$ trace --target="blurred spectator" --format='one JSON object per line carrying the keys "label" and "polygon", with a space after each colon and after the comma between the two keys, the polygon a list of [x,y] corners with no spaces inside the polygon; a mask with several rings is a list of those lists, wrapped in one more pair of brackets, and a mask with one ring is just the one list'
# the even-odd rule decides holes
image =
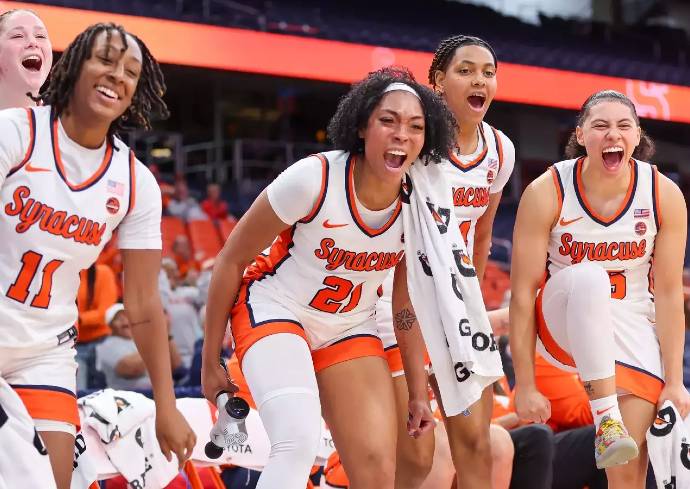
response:
{"label": "blurred spectator", "polygon": [[190,242],[186,235],[178,235],[173,242],[172,249],[173,257],[177,267],[178,282],[181,280],[184,284],[195,285],[198,277],[200,266],[198,262],[194,259]]}
{"label": "blurred spectator", "polygon": [[215,220],[223,219],[228,217],[228,204],[221,197],[221,188],[219,184],[212,183],[207,186],[207,195],[206,199],[202,201],[201,206],[203,210],[210,219]]}
{"label": "blurred spectator", "polygon": [[206,216],[200,206],[196,199],[189,194],[189,190],[186,181],[182,179],[178,179],[175,184],[174,193],[167,207],[168,214],[179,218],[185,221],[206,219]]}
{"label": "blurred spectator", "polygon": [[165,306],[170,322],[170,330],[175,339],[182,362],[182,366],[189,369],[194,353],[194,346],[196,342],[202,335],[201,323],[199,318],[200,296],[198,288],[182,283],[176,264],[172,259],[163,259],[162,268],[166,272],[170,288],[165,293]]}
{"label": "blurred spectator", "polygon": [[162,208],[164,213],[167,213],[169,204],[173,197],[175,190],[174,186],[169,183],[163,179],[158,165],[154,163],[149,165],[149,169],[153,175],[156,181],[159,185],[161,191],[162,203]]}
{"label": "blurred spectator", "polygon": [[[106,312],[106,321],[112,331],[112,335],[96,346],[96,366],[105,376],[108,388],[125,390],[150,389],[151,383],[143,361],[132,338],[132,332],[129,320],[121,303],[115,303]],[[170,357],[172,370],[177,369],[181,364],[180,356],[171,334],[169,338]]]}
{"label": "blurred spectator", "polygon": [[91,388],[93,384],[92,376],[95,368],[95,346],[111,333],[106,321],[106,312],[118,299],[118,286],[113,271],[106,265],[94,264],[87,269],[80,272],[80,284],[77,297],[78,317],[78,338],[76,348],[76,359],[78,363],[77,378],[77,389]]}

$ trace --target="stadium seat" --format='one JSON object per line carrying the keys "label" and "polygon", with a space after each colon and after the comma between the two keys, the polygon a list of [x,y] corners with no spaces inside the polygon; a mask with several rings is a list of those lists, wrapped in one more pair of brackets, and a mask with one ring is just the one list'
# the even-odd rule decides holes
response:
{"label": "stadium seat", "polygon": [[237,223],[237,220],[233,218],[226,218],[218,221],[218,225],[221,239],[223,243],[225,242]]}
{"label": "stadium seat", "polygon": [[172,253],[172,246],[176,237],[182,234],[186,234],[185,224],[181,219],[171,216],[163,216],[161,221],[162,243],[162,250],[163,256],[170,256]]}
{"label": "stadium seat", "polygon": [[220,250],[222,245],[219,235],[213,222],[209,220],[196,220],[188,222],[188,231],[191,245],[194,251],[194,255],[195,259],[201,262],[209,258],[215,257]]}

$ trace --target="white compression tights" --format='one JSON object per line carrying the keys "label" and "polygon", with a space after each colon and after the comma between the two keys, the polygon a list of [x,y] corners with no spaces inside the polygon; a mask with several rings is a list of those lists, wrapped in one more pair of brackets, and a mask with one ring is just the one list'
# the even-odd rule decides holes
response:
{"label": "white compression tights", "polygon": [[559,271],[547,281],[544,289],[542,307],[544,318],[551,334],[562,349],[570,353],[574,360],[581,378],[585,381],[596,380],[611,377],[615,374],[615,357],[616,347],[611,312],[611,286],[609,277],[605,270],[597,265],[589,263],[579,263]]}
{"label": "white compression tights", "polygon": [[271,444],[270,456],[257,485],[257,489],[304,489],[317,453],[321,429],[321,410],[317,384],[311,354],[305,340],[294,334],[283,333],[266,336],[250,347],[243,359],[243,371]]}

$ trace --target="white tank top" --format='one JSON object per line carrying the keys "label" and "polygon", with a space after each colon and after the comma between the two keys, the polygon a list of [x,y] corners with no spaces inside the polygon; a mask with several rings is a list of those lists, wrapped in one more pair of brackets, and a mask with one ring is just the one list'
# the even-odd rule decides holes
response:
{"label": "white tank top", "polygon": [[92,176],[80,184],[70,183],[62,162],[58,138],[58,119],[52,119],[50,106],[27,110],[30,121],[30,139],[26,155],[8,174],[0,191],[0,232],[3,240],[0,255],[0,347],[29,347],[39,344],[57,343],[70,339],[76,331],[65,332],[77,323],[76,297],[80,281],[79,272],[94,263],[102,249],[134,203],[134,168],[136,161],[128,147],[115,138],[115,148],[108,142],[102,164]]}
{"label": "white tank top", "polygon": [[250,280],[249,295],[255,290],[262,290],[289,307],[304,310],[322,324],[342,327],[343,323],[359,325],[372,316],[378,296],[377,291],[387,274],[403,257],[401,203],[397,204],[390,219],[378,229],[368,227],[357,210],[353,173],[358,158],[342,151],[332,151],[317,155],[322,161],[322,181],[321,192],[311,212],[277,237],[268,252],[261,255],[245,270],[245,279]]}
{"label": "white tank top", "polygon": [[588,204],[581,175],[584,158],[558,162],[550,168],[559,198],[560,210],[557,222],[550,233],[547,262],[547,278],[562,269],[576,263],[589,262],[599,264],[608,272],[611,280],[611,294],[615,307],[627,307],[648,315],[654,321],[652,266],[655,239],[660,223],[660,214],[658,206],[658,172],[655,166],[631,158],[631,179],[626,196],[615,214],[607,218],[599,215]]}

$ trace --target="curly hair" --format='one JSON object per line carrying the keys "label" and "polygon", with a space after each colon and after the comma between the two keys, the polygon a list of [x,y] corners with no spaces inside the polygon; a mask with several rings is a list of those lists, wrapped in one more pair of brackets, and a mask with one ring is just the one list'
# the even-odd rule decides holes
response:
{"label": "curly hair", "polygon": [[[589,96],[582,106],[576,120],[576,126],[581,127],[588,116],[592,107],[602,102],[617,102],[627,106],[630,110],[636,123],[639,127],[640,123],[635,106],[629,98],[620,92],[613,90],[602,90]],[[641,137],[640,142],[633,152],[632,157],[644,161],[648,161],[653,155],[655,151],[655,146],[653,141],[641,128]],[[570,136],[565,149],[565,154],[567,158],[572,159],[586,155],[586,148],[578,143],[576,133],[574,130]]]}
{"label": "curly hair", "polygon": [[170,115],[163,97],[167,88],[159,65],[143,41],[133,34],[126,32],[122,26],[111,23],[99,23],[90,26],[76,37],[64,52],[52,70],[49,85],[39,97],[42,103],[53,106],[56,117],[63,112],[70,102],[84,62],[91,58],[94,40],[102,32],[106,32],[108,44],[114,32],[119,35],[123,43],[122,53],[128,49],[127,36],[131,36],[138,44],[142,52],[143,61],[141,74],[131,104],[121,116],[111,123],[108,133],[109,137],[119,132],[140,128],[147,130],[151,129],[151,118],[165,119]]}
{"label": "curly hair", "polygon": [[488,50],[491,54],[493,58],[494,66],[498,68],[498,62],[496,54],[491,45],[486,41],[478,37],[462,35],[456,35],[445,39],[441,42],[436,50],[428,72],[428,79],[429,83],[432,87],[436,87],[435,79],[437,71],[445,72],[457,49],[464,46],[471,46],[473,45],[482,47]]}
{"label": "curly hair", "polygon": [[370,73],[367,77],[353,85],[351,89],[340,101],[336,111],[329,123],[327,129],[329,138],[336,148],[360,155],[364,152],[364,143],[358,132],[367,126],[369,118],[382,99],[386,87],[395,82],[405,83],[415,90],[419,95],[425,119],[425,140],[419,158],[437,162],[447,155],[454,142],[455,120],[443,101],[437,94],[427,87],[418,83],[408,68],[398,67],[386,67]]}

